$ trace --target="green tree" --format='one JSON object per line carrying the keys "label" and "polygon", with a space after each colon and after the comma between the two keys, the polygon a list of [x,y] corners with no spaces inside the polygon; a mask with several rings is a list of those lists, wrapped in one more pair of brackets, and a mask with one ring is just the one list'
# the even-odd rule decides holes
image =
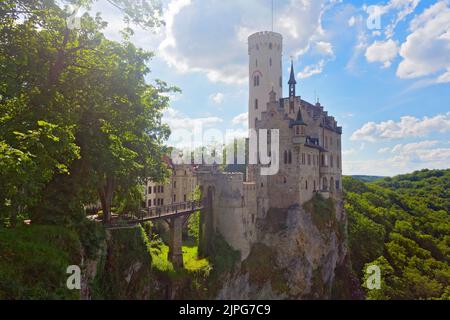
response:
{"label": "green tree", "polygon": [[[145,77],[149,72],[147,64],[153,55],[137,48],[126,40],[122,44],[108,40],[101,34],[106,23],[98,16],[82,15],[80,30],[71,30],[67,25],[69,13],[59,6],[59,1],[48,1],[7,0],[0,3],[0,136],[2,155],[0,159],[1,177],[5,187],[1,188],[0,200],[2,206],[7,206],[17,213],[20,207],[26,207],[35,222],[68,222],[66,216],[71,212],[81,212],[86,203],[100,199],[103,207],[105,221],[109,221],[115,190],[125,191],[133,188],[147,178],[157,181],[163,179],[167,173],[161,157],[166,151],[163,143],[169,135],[168,127],[161,123],[162,110],[169,105],[168,93],[176,90],[157,80],[153,85],[145,83]],[[143,1],[109,0],[123,12],[125,20],[151,29],[161,24],[160,5],[158,1]],[[33,166],[37,174],[17,179],[15,171],[27,172],[29,166]],[[85,0],[63,2],[87,6],[95,2]],[[24,197],[30,197],[30,202],[23,202]]]}

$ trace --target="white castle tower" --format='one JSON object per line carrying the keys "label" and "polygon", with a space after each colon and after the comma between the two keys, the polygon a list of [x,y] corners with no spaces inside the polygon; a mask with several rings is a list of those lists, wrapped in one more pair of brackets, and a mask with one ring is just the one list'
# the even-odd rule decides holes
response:
{"label": "white castle tower", "polygon": [[273,32],[266,31],[253,34],[248,38],[249,62],[249,128],[255,128],[255,119],[261,119],[261,112],[266,111],[267,105],[269,101],[269,93],[273,90],[276,94],[277,99],[282,97],[282,43],[283,39],[281,34]]}

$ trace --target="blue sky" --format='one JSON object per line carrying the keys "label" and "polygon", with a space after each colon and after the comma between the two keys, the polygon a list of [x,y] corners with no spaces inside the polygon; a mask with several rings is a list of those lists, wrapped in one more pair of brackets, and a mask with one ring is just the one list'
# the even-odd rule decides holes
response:
{"label": "blue sky", "polygon": [[[297,93],[304,99],[313,103],[317,95],[320,101],[343,127],[343,162],[344,174],[394,175],[424,168],[449,168],[450,158],[450,1],[391,0],[381,1],[275,0],[274,30],[284,36],[284,79],[287,83],[290,56],[294,57],[294,64],[298,80]],[[164,17],[167,25],[153,33],[137,29],[133,41],[139,46],[155,52],[156,56],[150,64],[152,71],[148,81],[159,78],[182,89],[182,94],[173,97],[172,106],[165,114],[165,120],[173,129],[182,128],[190,130],[201,125],[205,128],[232,129],[239,135],[245,134],[248,95],[247,38],[252,32],[271,29],[271,0],[165,0],[164,5]],[[100,0],[91,10],[100,11],[109,24],[106,33],[108,37],[119,40],[122,23],[118,12],[104,0]]]}

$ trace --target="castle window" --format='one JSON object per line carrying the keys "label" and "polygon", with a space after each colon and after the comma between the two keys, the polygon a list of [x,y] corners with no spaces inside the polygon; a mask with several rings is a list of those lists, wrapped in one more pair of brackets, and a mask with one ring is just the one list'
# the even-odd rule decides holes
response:
{"label": "castle window", "polygon": [[339,190],[340,188],[340,181],[338,180],[336,180],[335,184],[336,182],[336,189]]}
{"label": "castle window", "polygon": [[153,188],[153,192],[156,193],[157,193],[157,188],[155,185]]}
{"label": "castle window", "polygon": [[177,182],[175,180],[173,185],[175,189],[177,186]]}
{"label": "castle window", "polygon": [[156,206],[156,201],[158,200],[154,199],[153,200],[153,205]]}
{"label": "castle window", "polygon": [[157,200],[157,204],[158,206],[161,205],[161,199],[158,198]]}
{"label": "castle window", "polygon": [[176,195],[174,193],[173,197],[173,201],[175,204],[176,200]]}
{"label": "castle window", "polygon": [[272,49],[273,48],[273,44],[271,43],[269,43],[269,49]]}
{"label": "castle window", "polygon": [[255,109],[258,109],[258,99],[255,99],[254,105]]}
{"label": "castle window", "polygon": [[322,189],[325,191],[329,190],[328,189],[328,182],[326,177],[323,178]]}
{"label": "castle window", "polygon": [[271,68],[272,64],[272,58],[270,58],[269,61],[269,65]]}
{"label": "castle window", "polygon": [[152,189],[151,185],[148,189],[148,193],[151,194],[152,194]]}
{"label": "castle window", "polygon": [[287,178],[285,177],[283,177],[283,183],[286,184],[287,182]]}
{"label": "castle window", "polygon": [[305,185],[305,189],[308,190],[308,182],[306,179]]}
{"label": "castle window", "polygon": [[164,199],[161,199],[161,205],[164,205]]}
{"label": "castle window", "polygon": [[257,84],[257,76],[254,76],[254,80],[253,78],[254,81],[254,85],[256,88]]}
{"label": "castle window", "polygon": [[152,205],[152,200],[148,200],[148,207],[151,207]]}
{"label": "castle window", "polygon": [[300,130],[298,126],[296,126],[296,135],[299,135],[300,134]]}
{"label": "castle window", "polygon": [[164,193],[164,186],[161,186],[161,193]]}
{"label": "castle window", "polygon": [[305,153],[302,153],[302,163],[304,166],[306,162],[305,159]]}
{"label": "castle window", "polygon": [[305,130],[304,126],[301,126],[301,135],[305,135]]}
{"label": "castle window", "polygon": [[185,203],[187,200],[187,198],[186,193],[183,198],[184,200]]}
{"label": "castle window", "polygon": [[287,164],[288,162],[288,156],[287,151],[284,151],[284,164]]}

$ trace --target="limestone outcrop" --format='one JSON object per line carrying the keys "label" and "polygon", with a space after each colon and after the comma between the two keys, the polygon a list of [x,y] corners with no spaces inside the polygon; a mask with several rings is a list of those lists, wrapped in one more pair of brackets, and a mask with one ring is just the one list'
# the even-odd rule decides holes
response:
{"label": "limestone outcrop", "polygon": [[347,222],[341,201],[327,200],[320,198],[315,198],[302,207],[298,206],[287,209],[270,209],[265,218],[258,221],[257,226],[258,240],[252,247],[249,255],[227,278],[218,294],[217,299],[325,299],[330,298],[336,268],[343,264],[347,253],[346,240],[346,226]]}

